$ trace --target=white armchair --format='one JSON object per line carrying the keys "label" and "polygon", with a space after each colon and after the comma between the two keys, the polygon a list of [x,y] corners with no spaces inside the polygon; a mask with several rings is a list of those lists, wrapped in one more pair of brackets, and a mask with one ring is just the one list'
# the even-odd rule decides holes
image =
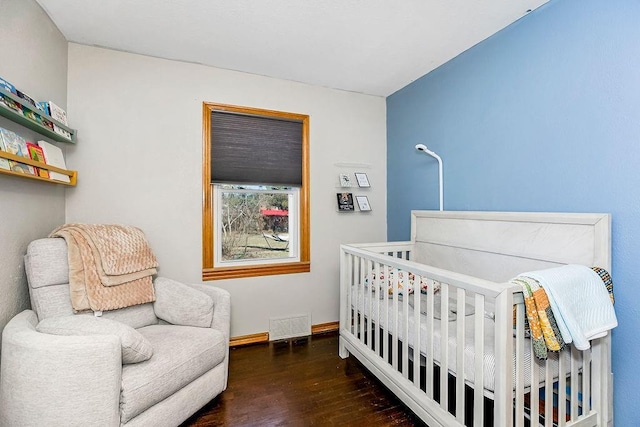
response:
{"label": "white armchair", "polygon": [[33,310],[26,310],[14,317],[3,330],[0,369],[0,412],[2,425],[31,426],[177,426],[225,389],[227,384],[230,313],[230,298],[227,291],[207,285],[185,285],[168,279],[158,278],[154,281],[157,301],[104,313],[102,320],[89,315],[73,314],[69,296],[67,250],[64,239],[40,239],[29,244],[25,264]]}

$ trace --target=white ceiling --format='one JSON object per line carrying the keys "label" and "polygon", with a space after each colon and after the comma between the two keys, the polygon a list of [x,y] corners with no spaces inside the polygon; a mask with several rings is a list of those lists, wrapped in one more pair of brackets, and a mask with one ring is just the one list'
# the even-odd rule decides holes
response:
{"label": "white ceiling", "polygon": [[382,96],[389,95],[507,26],[548,0],[234,0],[37,0],[69,41],[158,57],[191,62],[332,88]]}

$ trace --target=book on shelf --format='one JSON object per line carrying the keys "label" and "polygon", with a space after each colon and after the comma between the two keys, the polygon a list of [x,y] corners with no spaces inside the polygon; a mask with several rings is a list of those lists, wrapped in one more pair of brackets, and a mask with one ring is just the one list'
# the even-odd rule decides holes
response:
{"label": "book on shelf", "polygon": [[53,122],[52,122],[44,117],[41,117],[42,124],[48,128],[52,131],[54,131],[54,126]]}
{"label": "book on shelf", "polygon": [[[27,141],[23,137],[19,135],[14,133],[21,150],[23,157],[30,159],[30,155],[27,146]],[[33,166],[20,163],[16,163],[21,172],[26,173],[33,175],[37,175],[36,169]]]}
{"label": "book on shelf", "polygon": [[9,153],[25,157],[28,157],[28,154],[25,156],[26,150],[26,142],[23,147],[20,141],[18,135],[11,131],[0,127],[0,136],[3,142],[4,150]]}
{"label": "book on shelf", "polygon": [[36,103],[33,98],[23,92],[19,90],[17,90],[16,93],[18,97],[19,97],[27,103],[34,107],[36,107]]}
{"label": "book on shelf", "polygon": [[[66,165],[62,151],[60,148],[46,141],[41,140],[36,144],[42,149],[46,164],[67,170]],[[49,175],[51,179],[69,183],[70,181],[70,176],[51,171],[49,171]]]}
{"label": "book on shelf", "polygon": [[20,104],[14,101],[14,100],[3,94],[0,94],[0,106],[10,109],[21,114],[22,114],[22,108]]}
{"label": "book on shelf", "polygon": [[51,101],[42,101],[38,103],[37,107],[53,118],[59,122],[66,126],[68,125],[66,111]]}
{"label": "book on shelf", "polygon": [[0,78],[0,87],[1,87],[7,91],[13,93],[13,94],[17,94],[17,91],[14,85],[9,82],[1,77]]}
{"label": "book on shelf", "polygon": [[[8,159],[7,159],[0,157],[0,169],[9,170],[11,170],[11,167]],[[6,151],[4,147],[3,139],[0,133],[0,151]]]}
{"label": "book on shelf", "polygon": [[[10,166],[8,159],[7,159],[0,157],[0,169],[9,170],[11,169]],[[3,139],[0,133],[0,151],[6,151],[4,147]]]}
{"label": "book on shelf", "polygon": [[[26,144],[31,159],[42,163],[46,163],[46,159],[44,155],[43,149],[39,146],[28,141]],[[45,178],[50,178],[49,171],[46,169],[35,167],[36,175]]]}
{"label": "book on shelf", "polygon": [[39,115],[27,107],[26,108],[23,104],[22,109],[22,113],[24,116],[37,123],[42,124],[42,121]]}
{"label": "book on shelf", "polygon": [[51,115],[49,107],[49,103],[45,101],[39,101],[37,104],[38,109],[42,111],[46,114],[50,116],[52,116]]}
{"label": "book on shelf", "polygon": [[10,160],[9,162],[10,168],[12,171],[26,174],[31,175],[36,175],[35,170],[32,166]]}
{"label": "book on shelf", "polygon": [[50,116],[56,120],[64,125],[68,125],[66,111],[52,102],[48,101],[49,110],[50,112]]}
{"label": "book on shelf", "polygon": [[[0,127],[0,138],[2,140],[4,151],[19,156],[30,158],[25,139],[19,135],[9,130]],[[27,173],[33,175],[37,174],[32,166],[12,161],[9,161],[10,169],[19,172]]]}
{"label": "book on shelf", "polygon": [[71,133],[55,124],[54,122],[53,124],[53,128],[54,132],[58,134],[63,136],[68,139],[72,139],[72,137]]}

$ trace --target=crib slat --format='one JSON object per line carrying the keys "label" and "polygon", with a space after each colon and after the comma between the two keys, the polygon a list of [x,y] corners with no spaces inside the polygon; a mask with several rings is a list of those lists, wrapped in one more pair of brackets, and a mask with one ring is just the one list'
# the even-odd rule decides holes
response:
{"label": "crib slat", "polygon": [[413,381],[414,385],[418,390],[420,387],[420,379],[421,355],[420,351],[421,347],[421,310],[420,303],[421,288],[420,286],[422,278],[419,276],[415,276],[414,285],[414,293],[409,296],[414,298],[414,327],[413,350]]}
{"label": "crib slat", "polygon": [[570,379],[571,387],[571,421],[576,420],[578,416],[578,399],[579,377],[578,369],[579,361],[579,351],[572,345],[570,345],[571,349],[571,381]]}
{"label": "crib slat", "polygon": [[589,385],[591,384],[591,352],[588,348],[588,350],[582,351],[583,357],[583,368],[582,370],[583,374],[582,397],[582,405],[583,415],[589,412],[590,401],[592,401],[591,396],[591,389]]}
{"label": "crib slat", "polygon": [[440,349],[440,406],[446,411],[448,411],[448,337],[449,333],[448,310],[447,310],[449,299],[449,285],[445,283],[442,283],[440,293],[441,302],[440,323],[441,338]]}
{"label": "crib slat", "polygon": [[[385,363],[389,363],[389,336],[390,338],[389,329],[390,325],[389,310],[389,295],[386,287],[382,292],[383,303],[384,311],[384,324],[382,340],[382,350],[384,361]],[[386,265],[381,268],[381,270],[385,278],[388,278],[388,269]]]}
{"label": "crib slat", "polygon": [[481,422],[484,418],[484,340],[484,335],[485,331],[484,324],[484,316],[485,306],[484,295],[476,293],[474,307],[475,307],[474,322],[474,356],[475,360],[474,379],[474,405],[473,412],[474,420]]}
{"label": "crib slat", "polygon": [[515,356],[515,362],[516,374],[514,379],[515,381],[515,425],[519,427],[524,426],[524,408],[525,404],[524,399],[525,392],[524,375],[524,355],[525,347],[524,324],[524,319],[525,315],[524,304],[515,304],[516,333]]}
{"label": "crib slat", "polygon": [[[360,311],[359,322],[359,340],[365,344],[365,329],[364,331],[365,323],[365,316],[366,310],[365,310],[367,298],[365,298],[365,282],[366,278],[364,264],[365,266],[365,262],[364,258],[360,257],[358,262],[360,277],[360,282],[359,286],[362,297],[362,310]],[[372,280],[371,286],[378,286],[377,277],[376,280]]]}
{"label": "crib slat", "polygon": [[[374,304],[376,305],[375,316],[372,316],[375,327],[375,332],[374,336],[372,340],[372,347],[376,354],[380,354],[379,353],[380,342],[379,344],[381,318],[380,293],[381,291],[379,286],[375,287],[375,292],[373,296]],[[379,277],[380,271],[380,262],[373,262],[373,270],[378,278]]]}
{"label": "crib slat", "polygon": [[[374,297],[374,293],[376,288],[378,287],[377,284],[372,284],[368,289],[365,285],[364,291],[366,292],[365,297],[365,308],[363,312],[365,314],[363,324],[364,330],[363,341],[368,347],[370,344],[370,326],[372,318],[372,301]],[[366,278],[373,278],[371,263],[368,259],[364,258],[363,257],[361,266],[363,274],[366,282]]]}
{"label": "crib slat", "polygon": [[[600,420],[608,420],[608,390],[606,377],[603,379],[603,372],[611,372],[603,362],[603,352],[604,344],[607,339],[606,337],[601,339],[592,340],[591,343],[591,381],[592,388],[591,399],[592,404],[585,410],[587,414],[593,411],[600,413]],[[601,425],[606,423],[601,421]]]}
{"label": "crib slat", "polygon": [[553,427],[553,371],[551,367],[552,364],[551,361],[556,355],[556,353],[550,353],[547,360],[545,362],[545,385],[544,383],[545,391],[545,427]]}
{"label": "crib slat", "polygon": [[343,258],[346,265],[346,271],[342,271],[343,284],[342,295],[346,296],[344,304],[342,308],[343,312],[341,320],[345,321],[339,326],[342,328],[346,328],[351,333],[353,333],[353,304],[353,295],[354,286],[353,269],[352,265],[353,255],[344,253]]}
{"label": "crib slat", "polygon": [[505,291],[500,293],[496,299],[495,326],[496,337],[495,342],[496,368],[495,393],[494,408],[496,425],[507,426],[513,425],[513,373],[512,369],[513,359],[513,293],[509,291]]}
{"label": "crib slat", "polygon": [[366,289],[365,284],[365,277],[364,273],[360,267],[362,261],[360,257],[354,257],[353,262],[353,266],[354,270],[353,274],[357,281],[356,290],[356,309],[354,313],[355,319],[355,323],[353,329],[354,336],[359,340],[362,341],[362,323],[364,320],[365,296]]}
{"label": "crib slat", "polygon": [[566,424],[566,360],[567,350],[566,348],[559,353],[558,372],[559,370],[558,379],[558,425],[561,427]]}
{"label": "crib slat", "polygon": [[591,362],[591,401],[583,400],[583,414],[588,413],[597,412],[600,424],[605,425],[613,424],[612,416],[613,404],[613,400],[610,375],[611,371],[611,332],[605,336],[591,341],[591,348],[590,352]]}
{"label": "crib slat", "polygon": [[[366,319],[365,330],[365,342],[368,348],[371,349],[372,345],[371,333],[373,317],[373,302],[375,294],[370,292],[369,294],[368,303],[368,307]],[[371,277],[370,272],[372,271],[371,266],[371,262],[367,259],[364,264],[365,274]],[[373,291],[374,292],[380,286],[374,286]]]}
{"label": "crib slat", "polygon": [[433,348],[434,344],[433,340],[434,328],[434,291],[435,283],[432,279],[428,280],[426,316],[426,352],[425,356],[426,364],[426,394],[431,400],[434,396],[434,392],[433,387],[434,377],[433,373],[434,371]]}
{"label": "crib slat", "polygon": [[465,309],[466,297],[464,289],[457,288],[456,296],[457,302],[456,324],[457,322],[456,338],[456,418],[460,423],[464,424],[465,392],[464,386],[465,374],[465,326]]}
{"label": "crib slat", "polygon": [[609,332],[607,336],[597,339],[591,341],[591,395],[591,404],[586,406],[585,413],[597,412],[599,415],[600,424],[605,425],[612,424],[612,409],[613,399],[609,375],[611,372],[611,359],[610,361],[611,350],[610,346],[611,340],[611,334]]}
{"label": "crib slat", "polygon": [[[398,362],[399,340],[399,307],[397,291],[397,282],[393,281],[392,287],[393,315],[394,319],[393,324],[393,344],[392,365],[394,370],[398,371]],[[385,266],[385,277],[388,278],[389,270],[388,266]]]}
{"label": "crib slat", "polygon": [[409,284],[407,271],[403,273],[402,278],[398,277],[398,282],[402,284],[403,296],[402,295],[403,311],[403,318],[402,316],[403,329],[402,364],[402,373],[405,379],[409,379],[409,371],[408,367],[409,355],[409,302],[408,288]]}
{"label": "crib slat", "polygon": [[539,380],[539,366],[541,363],[535,356],[533,346],[531,338],[528,343],[530,353],[531,363],[530,376],[531,374],[530,401],[530,411],[532,423],[538,426],[539,412],[539,395],[540,391]]}

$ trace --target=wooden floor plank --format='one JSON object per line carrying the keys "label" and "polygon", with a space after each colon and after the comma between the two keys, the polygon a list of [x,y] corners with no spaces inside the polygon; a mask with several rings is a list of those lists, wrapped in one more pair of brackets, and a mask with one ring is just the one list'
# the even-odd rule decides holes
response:
{"label": "wooden floor plank", "polygon": [[421,421],[356,360],[352,356],[344,360],[338,357],[338,334],[328,333],[296,341],[252,345],[231,348],[228,389],[186,421],[181,427],[243,426],[425,426]]}

